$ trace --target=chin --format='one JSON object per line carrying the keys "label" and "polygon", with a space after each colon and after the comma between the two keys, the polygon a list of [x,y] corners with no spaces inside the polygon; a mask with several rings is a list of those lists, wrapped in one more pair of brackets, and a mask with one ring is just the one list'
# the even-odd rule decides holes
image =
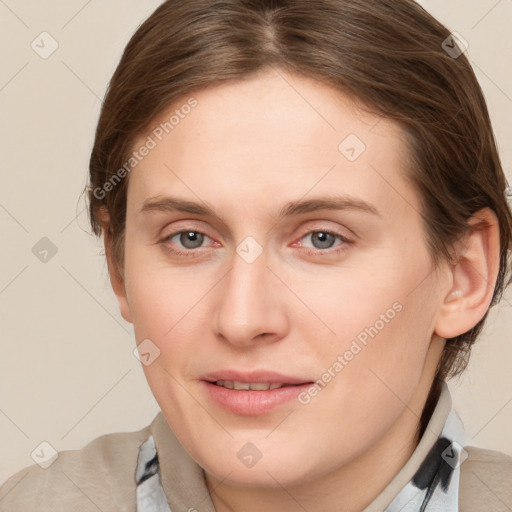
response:
{"label": "chin", "polygon": [[282,441],[275,446],[263,441],[248,442],[245,435],[243,441],[236,436],[226,444],[217,444],[217,449],[212,452],[210,446],[207,453],[201,449],[195,453],[194,459],[211,476],[227,485],[251,488],[274,488],[282,486],[289,487],[302,484],[320,477],[332,469],[326,466],[325,456],[323,461],[317,449],[315,458],[310,451],[306,451],[300,442],[284,446]]}
{"label": "chin", "polygon": [[[205,464],[204,470],[216,479],[220,481],[225,485],[247,488],[270,488],[293,487],[314,479],[314,475],[310,473],[304,472],[291,471],[290,467],[283,467],[282,462],[277,461],[264,464],[261,460],[257,465],[252,468],[245,468],[239,463],[218,465],[214,463],[212,466]],[[297,461],[297,467],[300,467],[301,462]]]}

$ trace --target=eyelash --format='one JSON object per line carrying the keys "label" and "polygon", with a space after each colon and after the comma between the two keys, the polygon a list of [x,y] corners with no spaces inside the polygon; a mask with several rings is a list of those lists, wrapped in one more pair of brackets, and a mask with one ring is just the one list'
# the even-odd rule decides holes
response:
{"label": "eyelash", "polygon": [[[302,235],[299,240],[301,240],[307,236],[316,233],[321,233],[330,235],[340,240],[342,243],[337,246],[334,249],[330,248],[324,250],[308,248],[303,248],[303,252],[310,256],[333,255],[339,254],[345,252],[349,248],[346,246],[354,243],[352,241],[340,233],[326,229],[318,229],[314,230],[310,230]],[[172,254],[189,258],[199,257],[197,253],[199,253],[201,248],[191,249],[185,251],[171,248],[168,243],[174,237],[183,233],[190,233],[190,232],[202,235],[208,238],[210,238],[207,234],[197,230],[191,229],[182,229],[168,235],[160,241],[166,251]]]}

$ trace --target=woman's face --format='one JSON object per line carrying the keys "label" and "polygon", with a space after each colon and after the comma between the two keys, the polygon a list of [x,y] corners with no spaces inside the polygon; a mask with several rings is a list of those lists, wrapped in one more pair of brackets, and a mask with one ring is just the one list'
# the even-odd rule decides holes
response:
{"label": "woman's face", "polygon": [[[271,70],[251,79],[208,88],[172,106],[134,146],[151,148],[129,175],[125,255],[125,297],[120,296],[122,314],[134,324],[137,343],[141,343],[146,378],[171,428],[194,459],[213,477],[241,485],[290,485],[320,477],[354,462],[400,428],[412,432],[421,411],[417,396],[425,398],[440,351],[431,343],[441,297],[445,294],[433,270],[425,242],[418,195],[405,180],[407,151],[400,129],[390,121],[357,110],[354,104],[340,93],[314,80]],[[162,128],[176,109],[174,122]]]}

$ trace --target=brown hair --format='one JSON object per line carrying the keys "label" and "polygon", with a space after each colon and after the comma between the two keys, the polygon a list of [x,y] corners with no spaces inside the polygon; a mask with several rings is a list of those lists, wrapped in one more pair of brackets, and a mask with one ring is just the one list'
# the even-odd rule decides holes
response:
{"label": "brown hair", "polygon": [[[110,82],[101,113],[90,160],[90,184],[88,191],[92,229],[97,235],[101,234],[100,211],[107,211],[110,217],[109,235],[115,268],[110,270],[123,276],[123,254],[128,174],[114,186],[108,186],[127,162],[135,140],[170,105],[199,89],[230,80],[246,78],[270,65],[319,80],[362,102],[368,109],[400,123],[409,142],[411,162],[410,179],[420,194],[427,245],[436,266],[441,257],[449,259],[454,242],[467,231],[467,220],[481,208],[489,207],[497,214],[500,230],[500,267],[491,305],[498,303],[506,284],[512,228],[512,218],[504,193],[506,185],[484,97],[473,71],[465,55],[450,54],[444,49],[455,46],[449,31],[412,0],[197,0],[167,0],[138,29],[129,42]],[[418,430],[423,432],[439,394],[442,379],[459,374],[466,366],[471,347],[482,329],[487,314],[468,332],[448,340]]]}

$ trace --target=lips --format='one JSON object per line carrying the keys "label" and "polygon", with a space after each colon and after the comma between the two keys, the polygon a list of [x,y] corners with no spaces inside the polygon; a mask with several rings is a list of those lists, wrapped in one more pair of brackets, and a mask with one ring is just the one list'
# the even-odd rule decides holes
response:
{"label": "lips", "polygon": [[300,378],[267,371],[260,371],[242,372],[231,370],[226,370],[203,375],[201,379],[209,398],[225,410],[235,414],[253,416],[266,413],[294,399],[303,391],[313,384],[312,381]]}

